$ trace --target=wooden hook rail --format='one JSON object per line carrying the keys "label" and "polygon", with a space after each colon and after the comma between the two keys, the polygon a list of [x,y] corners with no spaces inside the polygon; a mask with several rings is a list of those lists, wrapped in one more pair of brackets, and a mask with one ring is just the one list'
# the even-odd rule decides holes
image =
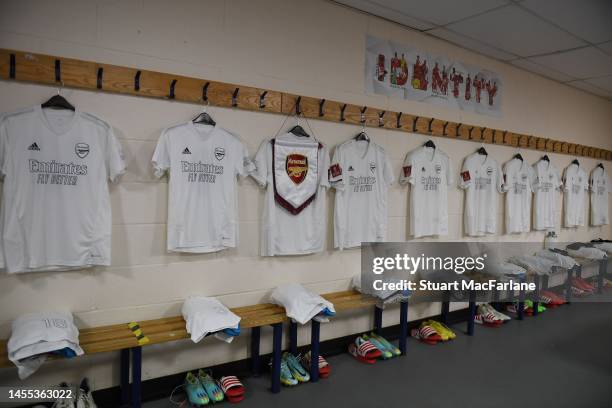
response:
{"label": "wooden hook rail", "polygon": [[[608,160],[612,160],[612,151],[545,138],[459,123],[398,112],[387,111],[380,108],[354,105],[347,103],[228,83],[87,61],[5,49],[0,49],[0,79],[97,91],[165,99],[198,104],[206,103],[214,106],[282,114],[294,114],[296,107],[304,117],[356,125],[361,125],[414,133],[490,143]],[[475,129],[481,137],[475,139],[472,134]],[[485,136],[485,132],[490,133],[490,138]]]}

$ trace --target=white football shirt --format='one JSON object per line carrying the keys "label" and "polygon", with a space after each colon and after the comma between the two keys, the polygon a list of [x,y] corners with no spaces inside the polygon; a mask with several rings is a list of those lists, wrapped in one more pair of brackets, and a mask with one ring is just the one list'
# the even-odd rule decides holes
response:
{"label": "white football shirt", "polygon": [[348,248],[360,246],[362,242],[382,242],[386,241],[387,225],[387,217],[388,187],[393,183],[394,179],[389,159],[383,148],[372,141],[359,141],[352,139],[336,147],[329,172],[329,179],[332,187],[336,188],[334,218],[334,248]]}
{"label": "white football shirt", "polygon": [[591,197],[591,225],[596,226],[605,225],[609,224],[609,219],[608,194],[612,191],[607,173],[602,167],[597,166],[591,173],[590,183]]}
{"label": "white football shirt", "polygon": [[[325,145],[318,149],[317,156],[316,194],[311,202],[297,214],[293,214],[275,200],[274,169],[274,164],[271,140],[266,140],[261,145],[254,159],[256,170],[250,174],[258,182],[262,188],[266,188],[266,193],[261,234],[261,256],[290,255],[307,254],[323,251],[326,233],[326,191],[329,186],[327,170],[329,166],[329,154]],[[314,138],[297,137],[289,132],[276,138],[290,144],[294,142],[298,144],[308,140],[317,142]],[[305,175],[306,179],[311,175]]]}
{"label": "white football shirt", "polygon": [[586,200],[586,193],[588,189],[588,177],[585,171],[579,165],[571,164],[565,169],[564,178],[564,201],[565,227],[585,226]]}
{"label": "white football shirt", "polygon": [[167,170],[169,175],[167,251],[201,253],[218,251],[227,248],[236,246],[238,241],[237,196],[236,180],[238,175],[245,177],[254,167],[249,158],[247,150],[238,138],[218,126],[197,125],[190,121],[164,130],[159,140],[152,159],[156,176],[162,177]]}
{"label": "white football shirt", "polygon": [[111,211],[107,180],[114,181],[125,169],[121,148],[110,126],[105,122],[90,114],[78,111],[43,109],[39,105],[14,114],[6,115],[0,124],[0,168],[4,178],[3,209],[3,239],[6,268],[9,273],[25,272],[41,270],[61,270],[98,265],[110,265]]}
{"label": "white football shirt", "polygon": [[530,231],[531,217],[532,185],[534,181],[534,175],[532,167],[523,160],[514,158],[503,165],[503,178],[504,182],[503,189],[506,194],[505,203],[505,217],[506,233],[518,233]]}
{"label": "white football shirt", "polygon": [[557,207],[558,192],[562,185],[560,174],[556,167],[550,161],[540,160],[533,165],[534,181],[533,190],[534,188],[534,230],[554,230]]}
{"label": "white football shirt", "polygon": [[399,180],[401,184],[411,184],[410,204],[410,235],[417,237],[448,234],[448,187],[453,181],[450,158],[438,148],[434,148],[422,146],[408,153],[405,158]]}
{"label": "white football shirt", "polygon": [[503,180],[501,168],[497,161],[488,155],[482,155],[474,152],[465,159],[462,169],[459,186],[466,190],[465,209],[464,218],[466,234],[470,236],[482,236],[486,234],[492,234],[496,233],[497,214],[497,198],[498,194],[503,192],[502,188]]}

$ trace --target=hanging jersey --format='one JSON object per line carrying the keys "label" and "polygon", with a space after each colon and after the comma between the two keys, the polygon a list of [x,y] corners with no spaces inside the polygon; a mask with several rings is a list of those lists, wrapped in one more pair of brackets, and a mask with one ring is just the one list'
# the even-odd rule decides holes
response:
{"label": "hanging jersey", "polygon": [[466,191],[464,220],[465,224],[465,231],[468,236],[482,236],[486,234],[494,234],[496,231],[497,213],[497,195],[502,192],[502,171],[500,166],[497,161],[488,155],[482,155],[474,152],[465,159],[461,173],[459,186]]}
{"label": "hanging jersey", "polygon": [[605,225],[609,224],[609,219],[608,194],[612,191],[607,173],[603,168],[599,166],[592,170],[590,179],[591,217],[591,225],[596,226]]}
{"label": "hanging jersey", "polygon": [[9,273],[25,272],[43,270],[62,270],[86,267],[94,265],[110,265],[111,211],[107,180],[114,181],[125,169],[121,148],[111,128],[107,123],[92,115],[78,111],[42,109],[39,105],[11,115],[6,115],[0,124],[0,168],[4,177],[3,210],[3,239],[6,268]]}
{"label": "hanging jersey", "polygon": [[531,217],[532,185],[534,181],[533,168],[522,159],[514,158],[504,165],[503,172],[503,178],[504,182],[503,189],[506,194],[505,205],[505,215],[506,233],[518,233],[530,231]]}
{"label": "hanging jersey", "polygon": [[550,161],[540,160],[532,166],[534,177],[534,229],[539,230],[554,230],[557,207],[558,192],[562,185],[561,177],[558,170]]}
{"label": "hanging jersey", "polygon": [[334,248],[348,248],[360,246],[362,242],[382,242],[386,241],[387,225],[387,216],[388,188],[394,180],[389,159],[383,148],[372,141],[363,141],[349,140],[336,147],[331,165],[329,169],[329,178],[331,186],[336,188],[334,218]]}
{"label": "hanging jersey", "polygon": [[245,177],[254,167],[249,158],[247,150],[238,138],[218,126],[196,125],[192,121],[163,130],[152,159],[156,177],[162,177],[167,171],[169,175],[167,251],[202,253],[218,251],[227,248],[236,247],[238,239],[237,198],[236,180],[238,175]]}
{"label": "hanging jersey", "polygon": [[448,186],[453,183],[450,158],[441,150],[422,146],[408,153],[405,158],[399,180],[401,184],[411,184],[410,204],[410,235],[417,237],[448,234]]}
{"label": "hanging jersey", "polygon": [[[288,133],[262,143],[255,157],[255,171],[250,174],[266,191],[261,244],[261,252],[262,256],[307,254],[322,251],[324,247],[326,230],[326,190],[329,186],[327,171],[329,167],[329,154],[327,148],[313,138],[300,137]],[[277,189],[275,185],[276,169],[283,164],[288,177],[283,181],[296,184],[309,183],[316,183],[316,194],[308,204],[298,212],[288,210],[285,206],[279,203],[276,198]],[[284,164],[276,160],[273,150],[273,145],[279,142],[286,146],[295,145],[297,151],[306,145],[317,148],[316,167],[305,166],[305,162],[288,163],[289,154],[285,156]],[[308,174],[312,168],[316,168],[316,177],[312,178]],[[302,174],[298,175],[295,167],[301,167]]]}
{"label": "hanging jersey", "polygon": [[564,178],[564,201],[565,227],[585,226],[586,200],[586,193],[588,189],[588,180],[586,172],[582,168],[575,164],[571,164],[565,169]]}

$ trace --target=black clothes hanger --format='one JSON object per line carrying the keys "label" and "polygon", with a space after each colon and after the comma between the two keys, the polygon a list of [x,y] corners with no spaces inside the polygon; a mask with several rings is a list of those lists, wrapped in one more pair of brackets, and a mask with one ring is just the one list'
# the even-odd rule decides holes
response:
{"label": "black clothes hanger", "polygon": [[310,137],[310,136],[298,123],[297,125],[290,129],[289,132],[299,137]]}
{"label": "black clothes hanger", "polygon": [[68,110],[75,111],[75,107],[71,104],[62,96],[58,93],[42,104],[41,103],[41,108],[45,109],[46,108],[61,110]]}
{"label": "black clothes hanger", "polygon": [[601,162],[596,166],[601,168],[604,169],[604,167],[602,163]]}
{"label": "black clothes hanger", "polygon": [[361,131],[358,135],[356,135],[354,139],[357,141],[365,141],[369,142],[370,140],[370,138],[369,137],[365,131]]}
{"label": "black clothes hanger", "polygon": [[579,161],[576,159],[574,159],[571,163],[572,164],[576,164],[574,165],[580,166]]}
{"label": "black clothes hanger", "polygon": [[431,148],[436,149],[436,146],[432,140],[428,140],[424,145],[424,147],[428,147]]}
{"label": "black clothes hanger", "polygon": [[545,156],[542,156],[541,160],[548,162],[550,162],[550,160],[548,156],[547,155],[543,155]]}
{"label": "black clothes hanger", "polygon": [[478,154],[488,156],[488,153],[484,147],[485,146],[481,146],[477,151]]}
{"label": "black clothes hanger", "polygon": [[524,160],[521,154],[520,153],[516,153],[518,154],[515,154],[513,158],[518,159],[521,161],[525,161]]}
{"label": "black clothes hanger", "polygon": [[217,124],[216,123],[209,114],[205,111],[204,111],[194,118],[192,121],[195,124],[202,124],[207,125],[214,126]]}

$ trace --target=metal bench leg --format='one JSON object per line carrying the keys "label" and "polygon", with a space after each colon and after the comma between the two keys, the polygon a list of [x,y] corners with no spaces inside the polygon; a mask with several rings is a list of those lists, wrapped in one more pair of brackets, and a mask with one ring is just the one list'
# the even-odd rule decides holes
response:
{"label": "metal bench leg", "polygon": [[401,355],[406,355],[406,347],[408,332],[408,301],[402,301],[400,304],[400,329],[399,348],[401,352]]}
{"label": "metal bench leg", "polygon": [[140,346],[131,348],[132,358],[132,408],[141,408],[141,380],[142,358],[142,348]]}
{"label": "metal bench leg", "polygon": [[450,307],[450,294],[449,292],[445,292],[441,307],[441,317],[440,319],[442,324],[448,324],[448,319]]}
{"label": "metal bench leg", "polygon": [[[544,275],[543,278],[542,286],[542,290],[547,290],[549,286],[549,277],[548,275]],[[558,271],[555,267],[555,272],[559,272]]]}
{"label": "metal bench leg", "polygon": [[383,309],[376,306],[374,312],[374,331],[379,335],[382,328],[382,323]]}
{"label": "metal bench leg", "polygon": [[535,274],[534,279],[535,287],[534,298],[532,302],[533,306],[533,316],[537,316],[539,314],[538,310],[539,304],[539,296],[540,276]]}
{"label": "metal bench leg", "polygon": [[310,378],[310,382],[317,382],[319,378],[319,367],[318,363],[320,350],[319,351],[320,341],[320,322],[313,320],[311,322],[311,357]]}
{"label": "metal bench leg", "polygon": [[289,326],[289,345],[290,353],[294,355],[297,355],[297,330],[298,326],[296,322],[292,321],[290,321]]}
{"label": "metal bench leg", "polygon": [[271,383],[271,393],[280,393],[280,372],[281,358],[282,336],[282,323],[277,323],[272,325],[273,329],[273,356],[272,360]]}
{"label": "metal bench leg", "polygon": [[130,401],[130,386],[129,382],[130,364],[130,349],[122,349],[120,352],[120,378],[121,400],[120,399],[121,406],[127,406]]}
{"label": "metal bench leg", "polygon": [[572,280],[573,274],[575,270],[578,266],[574,266],[574,267],[567,269],[567,278],[565,288],[565,295],[567,304],[571,304],[572,293],[572,289],[571,291],[572,285]]}
{"label": "metal bench leg", "polygon": [[600,295],[603,291],[604,279],[604,277],[607,271],[607,259],[603,259],[599,261],[599,271],[598,278],[597,291]]}
{"label": "metal bench leg", "polygon": [[261,327],[253,327],[251,330],[251,366],[253,375],[257,378],[260,374],[260,345]]}
{"label": "metal bench leg", "polygon": [[474,321],[476,314],[476,295],[475,291],[470,291],[469,294],[469,315],[467,323],[467,334],[471,337],[474,333],[474,327],[475,323]]}

